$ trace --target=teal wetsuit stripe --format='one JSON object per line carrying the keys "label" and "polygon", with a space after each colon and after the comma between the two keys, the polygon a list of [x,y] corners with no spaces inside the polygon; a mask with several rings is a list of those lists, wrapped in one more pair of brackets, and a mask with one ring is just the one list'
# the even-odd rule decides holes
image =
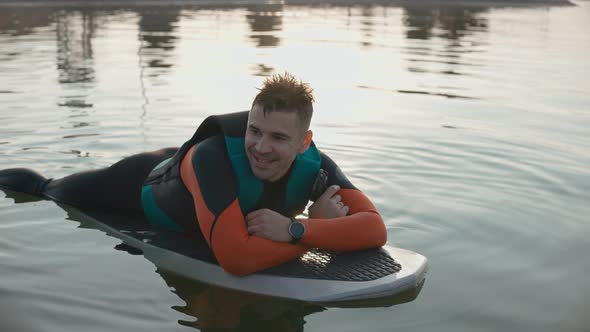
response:
{"label": "teal wetsuit stripe", "polygon": [[164,166],[167,162],[171,160],[173,158],[170,158],[166,159],[161,162],[153,169],[152,168],[152,172]]}
{"label": "teal wetsuit stripe", "polygon": [[163,211],[159,208],[155,199],[152,192],[152,185],[142,186],[141,200],[145,215],[150,223],[158,226],[172,229],[182,231],[182,228],[176,223]]}
{"label": "teal wetsuit stripe", "polygon": [[225,138],[226,146],[233,170],[238,182],[238,198],[241,209],[245,213],[252,211],[256,206],[263,191],[263,183],[255,177],[251,170],[249,162],[247,158],[244,146],[246,140],[242,137],[230,137],[226,136]]}
{"label": "teal wetsuit stripe", "polygon": [[303,154],[298,154],[295,161],[295,165],[288,183],[287,187],[286,204],[288,208],[294,207],[300,204],[306,205],[308,201],[302,201],[302,198],[307,198],[310,196],[313,184],[320,168],[321,162],[320,154],[313,143]]}

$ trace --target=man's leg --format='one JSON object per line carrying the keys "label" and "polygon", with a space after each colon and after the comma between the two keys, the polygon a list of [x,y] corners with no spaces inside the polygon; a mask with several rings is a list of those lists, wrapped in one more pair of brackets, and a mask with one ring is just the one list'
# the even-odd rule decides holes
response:
{"label": "man's leg", "polygon": [[96,209],[108,212],[116,212],[122,214],[136,216],[142,215],[141,200],[141,191],[142,183],[154,167],[164,160],[172,156],[176,152],[177,148],[168,148],[150,152],[142,153],[128,157],[106,168],[77,173],[58,179],[50,180],[44,188],[42,194],[52,199],[81,208]]}

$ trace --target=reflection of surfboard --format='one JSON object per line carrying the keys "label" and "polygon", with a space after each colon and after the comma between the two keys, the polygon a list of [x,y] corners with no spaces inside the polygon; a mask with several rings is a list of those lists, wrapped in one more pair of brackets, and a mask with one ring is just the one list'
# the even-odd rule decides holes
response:
{"label": "reflection of surfboard", "polygon": [[112,236],[119,238],[127,245],[137,249],[160,269],[188,278],[227,288],[259,294],[317,303],[338,303],[387,297],[410,290],[419,290],[424,280],[426,271],[426,257],[413,252],[389,246],[377,249],[341,254],[333,254],[313,249],[297,260],[244,277],[237,277],[227,273],[219,266],[204,243],[199,243],[188,236],[177,232],[160,231],[156,232],[137,226],[120,226],[130,221],[121,222],[123,217],[91,212],[83,212],[75,208],[58,204],[68,210],[69,218],[81,222],[88,226],[102,230]]}

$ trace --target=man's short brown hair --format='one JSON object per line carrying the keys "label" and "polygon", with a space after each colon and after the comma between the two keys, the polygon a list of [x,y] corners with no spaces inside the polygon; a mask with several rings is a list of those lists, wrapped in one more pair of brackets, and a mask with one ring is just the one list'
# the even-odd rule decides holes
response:
{"label": "man's short brown hair", "polygon": [[266,79],[263,83],[263,85],[253,102],[253,107],[256,103],[262,107],[264,114],[275,111],[286,112],[295,112],[302,126],[305,130],[309,129],[313,110],[312,104],[314,100],[312,92],[313,91],[309,84],[303,82],[288,72],[282,74],[276,74]]}

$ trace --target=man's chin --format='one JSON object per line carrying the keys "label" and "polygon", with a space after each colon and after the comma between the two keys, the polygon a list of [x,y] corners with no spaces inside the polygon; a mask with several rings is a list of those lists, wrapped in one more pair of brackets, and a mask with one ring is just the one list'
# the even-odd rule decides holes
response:
{"label": "man's chin", "polygon": [[268,180],[271,176],[270,172],[267,172],[259,170],[253,168],[253,173],[256,178],[263,181]]}

